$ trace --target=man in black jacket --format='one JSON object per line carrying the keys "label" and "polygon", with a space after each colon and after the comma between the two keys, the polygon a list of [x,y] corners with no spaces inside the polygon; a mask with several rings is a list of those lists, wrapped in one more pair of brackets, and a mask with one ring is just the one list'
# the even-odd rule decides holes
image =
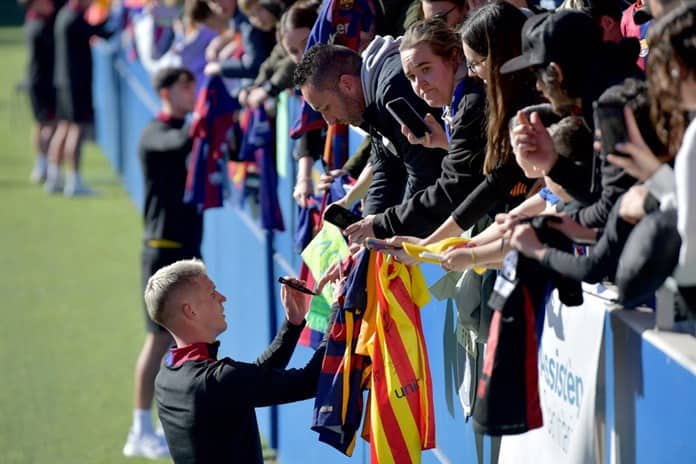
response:
{"label": "man in black jacket", "polygon": [[[305,322],[304,318],[309,306],[305,295],[285,285],[281,286],[281,298],[287,319],[272,343],[254,363],[245,363],[227,358],[217,359],[218,337],[227,327],[222,303],[226,301],[209,278],[202,262],[194,259],[180,261],[158,270],[149,281],[145,291],[145,298],[150,316],[170,331],[176,343],[165,359],[156,380],[156,393],[159,414],[174,462],[178,464],[231,463],[262,464],[263,460],[255,408],[307,399],[315,395],[324,352],[325,340],[304,368],[285,370]],[[336,316],[333,311],[329,323]]]}
{"label": "man in black jacket", "polygon": [[399,41],[388,36],[382,37],[377,36],[368,46],[361,56],[356,52],[340,45],[316,44],[304,55],[295,72],[295,83],[300,89],[305,99],[329,124],[338,123],[349,124],[360,127],[371,136],[371,156],[369,164],[372,170],[372,176],[363,212],[371,215],[411,197],[417,192],[435,183],[441,172],[441,163],[446,151],[439,149],[428,149],[418,145],[412,145],[401,131],[401,124],[387,111],[386,104],[398,97],[403,97],[421,115],[431,112],[434,116],[439,117],[426,103],[415,95],[402,69],[399,52]]}
{"label": "man in black jacket", "polygon": [[[192,142],[185,120],[186,115],[195,109],[195,85],[193,73],[183,68],[164,68],[153,77],[153,84],[162,101],[162,108],[157,117],[142,131],[139,152],[143,172],[145,196],[143,205],[144,237],[142,253],[142,279],[143,291],[149,277],[160,268],[183,258],[201,257],[200,249],[203,231],[203,218],[195,206],[183,202],[187,171],[187,158],[191,152]],[[151,320],[146,312],[145,316],[147,335],[135,368],[133,423],[123,453],[127,456],[138,456],[156,458],[168,456],[165,441],[153,431],[151,408],[154,394],[154,380],[163,356],[173,340],[165,329]]]}
{"label": "man in black jacket", "polygon": [[31,183],[41,183],[46,179],[48,149],[50,140],[55,128],[55,89],[53,85],[54,53],[54,39],[53,26],[55,19],[55,6],[52,0],[19,0],[27,10],[24,28],[26,36],[28,53],[28,63],[27,84],[31,105],[36,123],[36,129],[32,137],[34,143],[37,150],[37,157],[30,177]]}

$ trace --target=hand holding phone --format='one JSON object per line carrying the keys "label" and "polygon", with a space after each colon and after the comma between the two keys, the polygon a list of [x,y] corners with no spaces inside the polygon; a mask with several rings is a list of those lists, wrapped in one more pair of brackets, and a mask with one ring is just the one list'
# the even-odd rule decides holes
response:
{"label": "hand holding phone", "polygon": [[286,285],[300,292],[315,296],[319,294],[316,292],[294,281],[287,279],[283,277],[279,277],[278,282],[284,285]]}
{"label": "hand holding phone", "polygon": [[348,227],[348,226],[361,220],[361,216],[337,204],[332,204],[324,211],[324,220],[338,227],[342,230]]}
{"label": "hand holding phone", "polygon": [[616,144],[621,143],[625,143],[628,139],[628,135],[624,113],[624,104],[621,102],[595,102],[593,105],[594,111],[595,127],[600,129],[602,149],[602,155],[613,154],[620,156],[627,156],[626,154],[619,152],[615,149]]}
{"label": "hand holding phone", "polygon": [[424,137],[430,131],[422,116],[412,107],[406,99],[402,97],[399,97],[386,104],[387,109],[400,124],[405,126],[419,139]]}

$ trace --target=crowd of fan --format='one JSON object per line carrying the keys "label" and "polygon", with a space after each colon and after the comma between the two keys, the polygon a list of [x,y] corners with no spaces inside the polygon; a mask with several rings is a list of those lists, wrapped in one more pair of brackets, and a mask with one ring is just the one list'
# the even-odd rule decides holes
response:
{"label": "crowd of fan", "polygon": [[[427,247],[468,231],[471,238],[465,245],[441,249],[440,263],[447,271],[488,270],[470,274],[468,286],[489,293],[505,257],[513,249],[547,275],[578,282],[616,284],[618,302],[628,308],[654,304],[654,294],[669,277],[674,283],[678,319],[696,318],[695,196],[689,180],[696,161],[696,124],[689,122],[696,108],[696,4],[691,0],[641,0],[629,5],[617,0],[567,0],[560,5],[523,0],[500,1],[458,0],[338,0],[285,2],[275,0],[166,0],[116,5],[108,24],[89,25],[83,16],[91,0],[71,0],[58,9],[51,0],[27,0],[27,28],[35,53],[47,54],[55,42],[55,66],[39,68],[47,58],[35,55],[29,78],[32,100],[39,125],[39,154],[31,179],[45,182],[46,190],[74,195],[89,191],[79,178],[79,147],[85,123],[91,122],[91,99],[84,90],[91,80],[91,57],[81,51],[95,34],[107,36],[118,28],[143,66],[152,76],[174,67],[190,70],[198,92],[209,77],[221,75],[228,91],[243,108],[264,108],[272,115],[282,91],[303,99],[293,156],[297,163],[294,197],[301,209],[336,180],[353,186],[336,204],[351,209],[360,204],[363,218],[343,231],[356,250],[369,238],[384,239],[390,254],[409,265],[416,261],[402,249],[404,242]],[[366,131],[365,143],[341,165],[323,155],[335,148],[337,126],[355,125]],[[422,117],[429,130],[419,138],[387,111],[387,102],[403,96]],[[63,158],[70,162],[65,186],[58,168]],[[324,171],[315,187],[312,170],[318,160]],[[318,278],[320,285],[337,277],[337,268]]]}

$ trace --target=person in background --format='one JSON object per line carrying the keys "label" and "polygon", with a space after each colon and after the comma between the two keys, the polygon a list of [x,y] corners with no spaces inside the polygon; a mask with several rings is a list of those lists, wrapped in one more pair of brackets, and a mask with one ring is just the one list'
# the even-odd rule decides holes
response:
{"label": "person in background", "polygon": [[[183,202],[187,170],[187,158],[191,152],[192,140],[184,119],[195,107],[195,85],[193,72],[181,66],[159,70],[153,78],[153,84],[162,102],[160,114],[142,131],[139,150],[144,179],[144,239],[142,253],[142,284],[144,289],[148,279],[157,269],[184,258],[201,257],[200,249],[203,231],[202,216],[194,206]],[[123,452],[128,457],[139,456],[153,459],[169,456],[165,441],[154,432],[151,408],[154,392],[154,380],[163,356],[172,342],[172,338],[164,328],[152,321],[146,312],[145,317],[147,334],[135,367],[134,378],[134,401],[133,420]]]}
{"label": "person in background", "polygon": [[622,12],[617,2],[613,0],[597,0],[592,2],[588,7],[581,9],[593,19],[593,22],[601,28],[603,33],[602,38],[603,42],[610,42],[619,43],[625,38],[622,33],[621,26]]}
{"label": "person in background", "polygon": [[[175,464],[241,463],[248,464],[263,464],[263,459],[255,408],[309,399],[315,396],[326,345],[326,336],[307,364],[300,369],[286,369],[304,325],[309,303],[305,294],[283,284],[280,294],[286,318],[273,342],[252,364],[227,358],[218,359],[219,335],[227,329],[223,304],[226,300],[208,276],[202,262],[194,259],[178,261],[157,271],[148,281],[145,291],[145,299],[150,316],[172,334],[176,344],[169,352],[156,379],[156,395],[159,415]],[[328,327],[332,326],[338,306],[329,314]],[[304,285],[302,281],[291,279],[294,283]]]}
{"label": "person in background", "polygon": [[436,18],[443,21],[455,32],[464,21],[469,13],[469,4],[468,0],[421,0],[421,7],[424,19]]}
{"label": "person in background", "polygon": [[170,67],[184,67],[192,72],[195,77],[196,87],[196,94],[200,91],[204,81],[204,70],[207,63],[205,53],[210,44],[229,29],[229,17],[226,9],[213,7],[213,3],[202,0],[185,0],[183,8],[183,31],[176,36],[169,50],[160,57],[156,59],[152,57],[151,41],[135,41],[141,62],[150,75],[154,76],[158,70]]}
{"label": "person in background", "polygon": [[[234,26],[220,36],[220,38],[213,42],[206,52],[208,63],[205,69],[206,75],[215,75],[219,74],[226,78],[243,79],[255,79],[262,63],[270,54],[275,42],[275,27],[281,13],[281,4],[274,0],[265,0],[260,2],[248,1],[244,3],[247,16],[235,6],[236,12],[232,19]],[[223,48],[219,48],[227,42],[238,43],[238,46],[232,54],[225,53]],[[231,0],[215,0],[215,2],[228,2]]]}
{"label": "person in background", "polygon": [[52,0],[24,0],[20,1],[26,10],[26,18],[24,26],[28,47],[28,73],[27,78],[28,90],[36,125],[32,138],[33,144],[36,150],[36,160],[30,176],[31,183],[42,183],[46,180],[47,164],[47,156],[50,140],[55,129],[55,106],[56,95],[53,83],[54,63],[54,34],[53,27],[55,19],[55,6]]}
{"label": "person in background", "polygon": [[[92,59],[90,41],[93,36],[108,37],[112,34],[107,30],[104,23],[95,26],[88,24],[84,17],[91,0],[70,0],[60,10],[57,15],[54,28],[55,54],[53,82],[56,88],[56,117],[58,121],[56,129],[49,146],[49,160],[44,188],[47,193],[63,192],[67,197],[93,193],[83,182],[80,175],[81,149],[85,130],[93,121],[92,88]],[[60,172],[60,165],[64,160],[68,164],[65,180]]]}
{"label": "person in background", "polygon": [[[271,53],[261,65],[258,73],[252,84],[240,90],[238,98],[241,105],[256,108],[260,106],[269,98],[275,98],[284,90],[292,88],[292,77],[296,63],[286,50],[282,43],[283,36],[287,33],[294,34],[295,28],[287,29],[287,25],[283,26],[283,20],[286,16],[287,12],[278,20],[277,29],[278,40]],[[258,3],[254,3],[255,14],[248,15],[252,24],[259,21],[266,24],[265,29],[270,30],[276,27],[275,14],[270,12],[267,8]],[[239,4],[243,12],[247,7],[245,2]]]}

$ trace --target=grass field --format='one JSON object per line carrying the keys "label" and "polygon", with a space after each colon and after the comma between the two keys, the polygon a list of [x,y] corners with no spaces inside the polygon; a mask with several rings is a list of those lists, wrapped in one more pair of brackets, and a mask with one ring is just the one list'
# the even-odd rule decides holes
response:
{"label": "grass field", "polygon": [[95,144],[87,144],[84,156],[84,176],[87,183],[98,191],[98,196],[74,199],[46,195],[40,188],[29,184],[28,177],[33,160],[33,150],[28,142],[32,121],[26,97],[14,91],[24,72],[25,54],[21,29],[0,29],[0,147],[0,294],[2,298],[0,340],[0,464],[41,463],[61,464],[151,462],[125,459],[121,454],[131,417],[132,368],[143,337],[143,324],[139,296],[139,261],[140,217]]}

